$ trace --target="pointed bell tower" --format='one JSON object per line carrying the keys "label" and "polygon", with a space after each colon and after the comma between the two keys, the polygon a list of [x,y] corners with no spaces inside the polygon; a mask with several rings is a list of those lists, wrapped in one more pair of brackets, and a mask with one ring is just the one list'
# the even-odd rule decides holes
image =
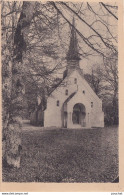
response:
{"label": "pointed bell tower", "polygon": [[75,21],[73,17],[73,20],[72,25],[73,25],[71,29],[70,42],[69,49],[66,57],[67,63],[67,71],[69,72],[75,69],[79,69],[80,67],[79,68],[79,63],[80,59],[78,49],[78,45],[76,33],[75,26]]}

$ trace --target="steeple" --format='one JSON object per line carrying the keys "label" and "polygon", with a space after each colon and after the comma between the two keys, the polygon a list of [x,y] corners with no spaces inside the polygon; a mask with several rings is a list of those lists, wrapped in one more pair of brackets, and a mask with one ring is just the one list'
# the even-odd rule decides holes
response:
{"label": "steeple", "polygon": [[69,48],[66,59],[69,61],[72,60],[70,61],[74,60],[79,61],[80,60],[78,52],[77,40],[75,26],[75,21],[73,17],[73,20],[72,25],[73,25],[71,29],[70,42]]}
{"label": "steeple", "polygon": [[75,21],[73,17],[72,27],[71,30],[70,39],[70,43],[68,52],[66,57],[67,63],[66,74],[67,74],[74,70],[75,69],[79,69],[80,67],[79,68],[79,63],[80,59],[78,51],[78,45],[76,33],[75,26]]}
{"label": "steeple", "polygon": [[70,43],[68,52],[66,56],[67,64],[66,70],[65,70],[63,74],[63,78],[64,78],[74,70],[76,69],[80,70],[79,61],[81,60],[79,56],[78,47],[78,43],[76,34],[75,25],[75,21],[73,17],[71,32],[70,37]]}

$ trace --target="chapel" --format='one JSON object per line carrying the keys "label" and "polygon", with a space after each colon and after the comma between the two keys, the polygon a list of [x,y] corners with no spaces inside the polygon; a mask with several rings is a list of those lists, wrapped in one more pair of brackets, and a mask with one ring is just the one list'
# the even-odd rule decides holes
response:
{"label": "chapel", "polygon": [[74,19],[73,22],[73,27],[71,28],[70,43],[67,55],[66,54],[66,58],[67,64],[66,69],[63,74],[63,78],[61,82],[59,84],[50,94],[47,99],[47,102],[46,107],[44,111],[44,127],[48,127],[71,128],[85,128],[104,127],[104,114],[102,110],[102,100],[97,96],[88,83],[85,79],[83,73],[83,72],[80,68],[80,58],[78,48],[78,43],[75,28]]}

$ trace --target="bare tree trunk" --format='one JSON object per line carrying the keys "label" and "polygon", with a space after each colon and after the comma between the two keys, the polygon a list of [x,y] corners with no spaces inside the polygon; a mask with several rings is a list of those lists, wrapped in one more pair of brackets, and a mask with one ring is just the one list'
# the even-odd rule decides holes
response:
{"label": "bare tree trunk", "polygon": [[118,97],[117,99],[118,90],[115,89],[114,92],[113,101],[112,99],[113,109],[113,125],[117,125],[118,123]]}
{"label": "bare tree trunk", "polygon": [[4,124],[3,123],[4,135],[4,160],[7,164],[8,165],[13,166],[19,168],[20,166],[21,153],[22,145],[21,140],[22,124],[23,104],[24,83],[23,82],[23,73],[24,69],[23,64],[23,57],[22,59],[23,54],[26,50],[26,37],[27,37],[31,21],[34,15],[34,10],[35,2],[25,2],[27,1],[23,2],[22,10],[18,23],[14,37],[14,55],[12,63],[12,75],[11,94],[11,98],[8,115],[7,115],[7,111],[5,115],[7,116]]}

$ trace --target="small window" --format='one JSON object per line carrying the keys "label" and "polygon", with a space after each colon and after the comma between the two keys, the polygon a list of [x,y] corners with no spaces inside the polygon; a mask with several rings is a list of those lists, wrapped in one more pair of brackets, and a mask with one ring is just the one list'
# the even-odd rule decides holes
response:
{"label": "small window", "polygon": [[85,90],[83,90],[83,94],[85,94]]}
{"label": "small window", "polygon": [[93,102],[91,102],[91,108],[93,108]]}
{"label": "small window", "polygon": [[77,84],[77,78],[74,79],[74,84]]}
{"label": "small window", "polygon": [[65,95],[68,95],[68,90],[66,88]]}
{"label": "small window", "polygon": [[56,105],[59,106],[59,101],[58,99]]}

